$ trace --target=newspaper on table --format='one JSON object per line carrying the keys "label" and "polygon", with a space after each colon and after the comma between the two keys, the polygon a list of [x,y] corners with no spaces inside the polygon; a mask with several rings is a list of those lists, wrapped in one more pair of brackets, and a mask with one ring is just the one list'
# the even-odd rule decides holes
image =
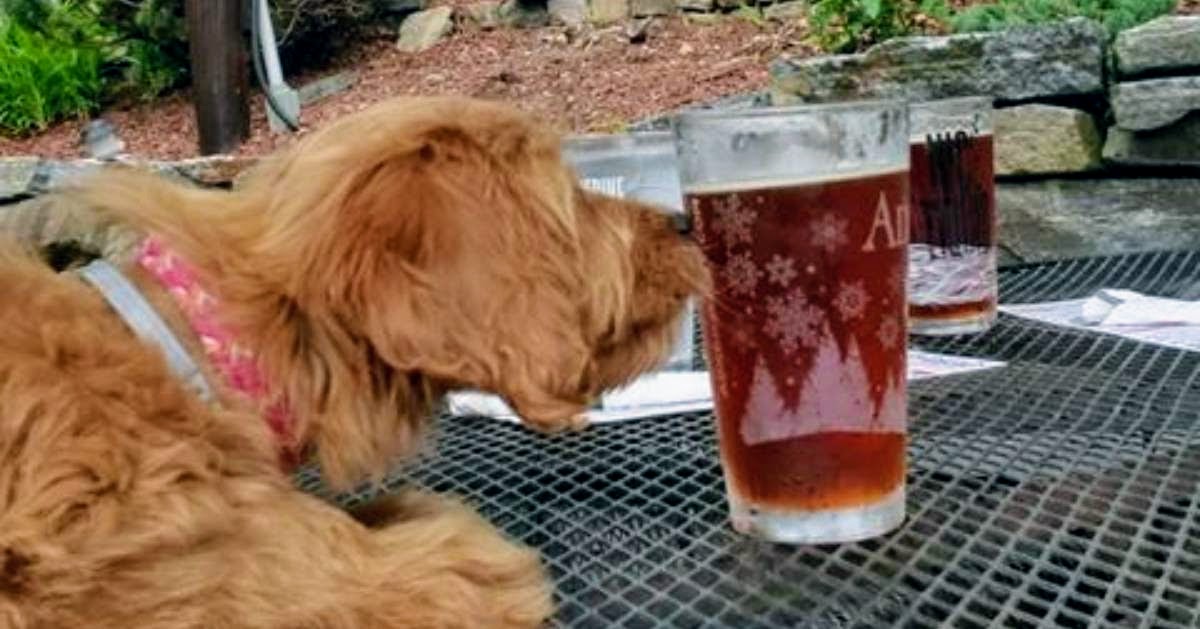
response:
{"label": "newspaper on table", "polygon": [[925,379],[967,373],[1005,366],[1005,362],[988,359],[942,354],[913,349],[909,349],[908,354],[907,371],[909,381],[917,381]]}
{"label": "newspaper on table", "polygon": [[[606,423],[662,415],[711,411],[713,404],[710,377],[708,371],[660,371],[643,376],[626,387],[604,395],[599,405],[588,413],[591,423]],[[976,358],[946,355],[910,349],[908,356],[908,374],[911,381],[971,372],[1004,366],[1003,362]],[[449,395],[449,411],[456,415],[483,416],[517,421],[517,416],[501,398],[490,394],[468,391]]]}
{"label": "newspaper on table", "polygon": [[1159,345],[1192,351],[1200,351],[1200,301],[1191,301],[1145,295],[1134,291],[1105,288],[1087,298],[1040,303],[1002,305],[999,310],[1011,315],[1060,326],[1110,334]]}

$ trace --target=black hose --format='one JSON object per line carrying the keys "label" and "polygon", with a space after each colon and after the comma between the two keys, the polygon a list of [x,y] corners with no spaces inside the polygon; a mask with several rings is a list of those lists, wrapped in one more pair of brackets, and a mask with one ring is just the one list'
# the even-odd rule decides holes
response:
{"label": "black hose", "polygon": [[259,24],[261,8],[258,0],[247,0],[252,3],[251,26],[251,55],[257,81],[264,93],[268,105],[274,114],[293,132],[300,131],[299,123],[284,112],[283,109],[275,99],[267,82],[264,77],[263,62],[262,58],[263,52],[260,39]]}

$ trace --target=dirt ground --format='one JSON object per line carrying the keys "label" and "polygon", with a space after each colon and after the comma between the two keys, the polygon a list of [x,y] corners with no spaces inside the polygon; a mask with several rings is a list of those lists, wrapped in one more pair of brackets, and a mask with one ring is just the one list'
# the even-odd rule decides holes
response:
{"label": "dirt ground", "polygon": [[[795,24],[786,26],[727,16],[712,24],[700,24],[683,17],[657,18],[647,30],[644,42],[631,44],[630,25],[620,25],[576,35],[555,27],[535,29],[460,30],[424,53],[408,54],[396,50],[394,35],[366,41],[344,54],[334,71],[351,70],[358,76],[352,88],[303,108],[301,132],[391,96],[422,94],[459,94],[510,101],[570,131],[605,131],[688,104],[759,89],[767,85],[767,62],[784,49],[796,49],[799,37]],[[180,92],[150,104],[103,112],[133,156],[160,159],[179,159],[197,155],[197,131],[187,91]],[[83,122],[73,121],[58,125],[41,134],[23,139],[0,139],[0,155],[32,154],[52,158],[80,157]],[[260,93],[255,92],[251,107],[252,135],[239,152],[246,155],[261,154],[290,142],[295,136],[270,133]],[[317,79],[319,75],[288,76],[289,83],[295,88]]]}
{"label": "dirt ground", "polygon": [[[510,101],[571,132],[614,131],[634,121],[688,105],[764,88],[768,83],[767,63],[780,53],[815,54],[805,43],[806,29],[803,19],[782,23],[747,17],[735,12],[712,20],[686,17],[656,18],[643,30],[644,38],[631,37],[632,23],[574,33],[560,27],[483,30],[462,23],[450,37],[424,52],[409,55],[396,49],[394,31],[369,37],[340,56],[333,70],[287,77],[294,88],[339,71],[352,70],[358,78],[350,89],[304,107],[300,134],[392,95],[459,94]],[[189,94],[185,89],[152,103],[101,112],[116,128],[131,155],[152,159],[180,159],[198,155],[198,138]],[[0,155],[37,155],[49,158],[72,158],[84,155],[80,141],[83,121],[69,121],[29,138],[0,138]],[[294,140],[298,135],[272,133],[267,124],[262,96],[255,90],[251,103],[251,135],[238,154],[261,155]],[[1179,0],[1178,14],[1200,14],[1200,0]],[[957,8],[987,0],[953,0]],[[469,0],[435,0],[433,4],[461,4]]]}

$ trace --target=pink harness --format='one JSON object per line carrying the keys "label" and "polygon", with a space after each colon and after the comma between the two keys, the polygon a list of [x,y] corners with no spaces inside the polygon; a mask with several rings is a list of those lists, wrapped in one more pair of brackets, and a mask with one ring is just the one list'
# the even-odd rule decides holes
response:
{"label": "pink harness", "polygon": [[228,387],[248,401],[262,408],[263,415],[280,445],[284,465],[291,468],[300,462],[300,448],[296,441],[294,416],[286,398],[273,392],[253,352],[240,343],[232,331],[221,323],[217,314],[220,302],[202,287],[193,268],[155,237],[149,237],[142,243],[136,259],[138,263],[170,293],[184,314],[200,341],[211,365],[223,378]]}

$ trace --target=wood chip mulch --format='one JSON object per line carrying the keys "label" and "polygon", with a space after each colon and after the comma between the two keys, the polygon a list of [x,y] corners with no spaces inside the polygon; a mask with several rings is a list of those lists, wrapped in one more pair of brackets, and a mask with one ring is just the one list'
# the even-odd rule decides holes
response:
{"label": "wood chip mulch", "polygon": [[[342,56],[334,71],[352,70],[358,77],[352,88],[303,108],[302,125],[307,130],[391,96],[423,94],[457,94],[510,101],[569,132],[612,131],[637,120],[685,105],[764,88],[768,82],[767,63],[782,51],[804,50],[796,24],[783,25],[726,17],[711,24],[697,24],[685,17],[657,18],[648,29],[643,43],[631,43],[629,23],[575,33],[562,28],[480,30],[465,26],[429,50],[411,55],[395,49],[394,36],[366,41]],[[115,126],[129,153],[147,159],[181,159],[198,155],[196,126],[186,90],[149,104],[102,112]],[[69,121],[27,139],[0,138],[0,156],[29,154],[61,159],[82,157],[80,138],[84,122]],[[295,136],[269,132],[261,97],[256,90],[251,104],[252,134],[238,154],[257,156],[290,142]],[[288,78],[295,88],[319,78],[316,74]]]}
{"label": "wood chip mulch", "polygon": [[[509,101],[570,132],[612,131],[643,118],[672,111],[678,107],[765,88],[768,82],[767,64],[780,53],[815,54],[804,42],[806,27],[803,20],[781,23],[738,17],[737,13],[703,22],[684,16],[654,19],[644,31],[645,39],[631,38],[634,22],[576,32],[561,27],[483,30],[460,22],[453,35],[423,53],[409,54],[396,50],[394,31],[366,39],[340,56],[331,70],[288,77],[291,87],[299,87],[331,73],[350,70],[358,76],[352,88],[304,107],[300,134],[393,95],[456,94]],[[198,156],[196,125],[187,90],[148,103],[101,112],[114,124],[129,153],[144,159],[180,159]],[[30,155],[64,160],[83,156],[80,139],[84,121],[68,121],[23,139],[0,137],[0,156]],[[251,103],[251,135],[237,155],[262,155],[295,140],[296,135],[272,133],[268,128],[261,94],[255,89]],[[1200,0],[1180,0],[1176,14],[1200,14]],[[982,0],[954,0],[955,6],[977,4]],[[468,0],[434,0],[441,4],[460,4]]]}

